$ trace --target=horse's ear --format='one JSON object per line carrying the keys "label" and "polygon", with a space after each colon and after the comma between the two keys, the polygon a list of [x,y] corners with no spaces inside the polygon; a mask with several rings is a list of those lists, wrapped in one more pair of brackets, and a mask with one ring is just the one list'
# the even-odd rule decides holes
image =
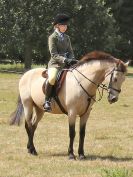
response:
{"label": "horse's ear", "polygon": [[125,64],[126,68],[131,62],[131,60],[130,60],[126,62]]}

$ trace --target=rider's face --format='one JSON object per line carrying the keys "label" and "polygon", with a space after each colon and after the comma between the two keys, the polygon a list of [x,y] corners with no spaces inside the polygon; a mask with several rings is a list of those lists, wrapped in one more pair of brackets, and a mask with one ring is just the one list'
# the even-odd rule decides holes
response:
{"label": "rider's face", "polygon": [[67,25],[65,24],[66,25],[58,24],[58,28],[61,33],[67,32],[66,31],[67,29]]}

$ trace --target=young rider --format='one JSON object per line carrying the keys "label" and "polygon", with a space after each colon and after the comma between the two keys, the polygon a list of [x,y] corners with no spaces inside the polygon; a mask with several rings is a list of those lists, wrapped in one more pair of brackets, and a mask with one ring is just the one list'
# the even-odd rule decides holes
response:
{"label": "young rider", "polygon": [[48,44],[51,57],[51,58],[48,64],[48,80],[46,85],[45,96],[45,102],[43,106],[45,111],[50,112],[51,110],[51,99],[52,89],[55,83],[58,71],[67,65],[68,66],[72,65],[77,63],[77,60],[74,59],[74,55],[69,36],[65,34],[65,33],[67,29],[67,25],[70,18],[68,15],[64,14],[57,14],[55,18],[54,19],[53,25],[54,27],[54,32],[49,36],[48,40]]}

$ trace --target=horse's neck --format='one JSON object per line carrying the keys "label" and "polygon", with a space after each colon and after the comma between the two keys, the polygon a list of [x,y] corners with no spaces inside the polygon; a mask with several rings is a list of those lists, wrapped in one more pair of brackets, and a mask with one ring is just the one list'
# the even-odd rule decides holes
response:
{"label": "horse's neck", "polygon": [[104,80],[107,74],[108,73],[113,69],[115,64],[110,62],[100,61],[94,61],[87,64],[84,64],[84,65],[78,68],[77,69],[90,80],[93,82],[90,82],[82,76],[79,73],[78,76],[82,82],[85,87],[90,91],[88,92],[93,92],[90,94],[94,94],[96,92],[97,86],[97,85],[101,84]]}

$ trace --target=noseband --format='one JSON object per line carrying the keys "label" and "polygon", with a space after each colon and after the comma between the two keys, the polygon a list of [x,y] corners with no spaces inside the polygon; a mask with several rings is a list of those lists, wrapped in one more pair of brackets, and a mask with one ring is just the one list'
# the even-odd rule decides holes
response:
{"label": "noseband", "polygon": [[114,68],[111,72],[112,73],[110,73],[107,75],[111,74],[110,82],[109,83],[108,90],[111,89],[119,93],[121,92],[121,89],[118,89],[114,88],[111,86],[114,72],[115,71],[124,73],[122,71]]}

